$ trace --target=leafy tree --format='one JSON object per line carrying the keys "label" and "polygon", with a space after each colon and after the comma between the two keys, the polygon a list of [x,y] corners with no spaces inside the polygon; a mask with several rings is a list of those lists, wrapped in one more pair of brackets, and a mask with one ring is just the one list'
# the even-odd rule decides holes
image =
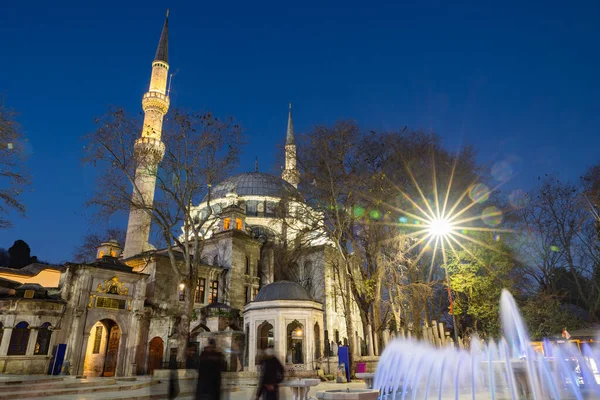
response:
{"label": "leafy tree", "polygon": [[585,326],[584,321],[571,309],[563,304],[560,298],[542,292],[534,296],[528,298],[523,304],[521,308],[521,314],[528,327],[530,337],[533,339],[540,339],[548,337],[560,335],[563,328],[567,328],[573,330]]}
{"label": "leafy tree", "polygon": [[7,250],[3,248],[0,248],[0,267],[8,267],[10,262],[9,254]]}
{"label": "leafy tree", "polygon": [[[150,148],[138,149],[138,153],[134,154],[134,144],[140,133],[142,122],[127,115],[123,109],[115,108],[96,120],[97,130],[87,135],[87,154],[84,161],[100,169],[96,191],[87,204],[99,211],[95,215],[103,219],[117,213],[126,213],[132,209],[141,210],[149,215],[156,233],[166,245],[170,266],[176,279],[184,285],[183,309],[174,329],[178,343],[186,343],[189,338],[190,323],[193,313],[194,297],[199,267],[202,263],[202,255],[205,234],[210,231],[216,220],[210,201],[210,185],[224,178],[238,162],[241,146],[241,129],[232,118],[220,119],[211,113],[189,112],[175,109],[171,110],[164,123],[161,140],[165,146],[165,153],[158,168],[146,168],[144,173],[156,178],[156,195],[153,204],[147,204],[135,179],[135,170],[138,163],[157,156]],[[206,214],[200,214],[195,207],[206,197],[208,205]],[[180,346],[178,358],[184,360],[184,346]]]}
{"label": "leafy tree", "polygon": [[[335,283],[345,297],[344,304],[347,320],[354,303],[358,307],[363,328],[370,324],[376,333],[385,327],[385,317],[393,306],[394,319],[398,321],[406,320],[404,313],[410,308],[410,317],[418,328],[423,318],[429,319],[429,303],[432,293],[432,283],[439,278],[424,260],[422,248],[409,240],[403,241],[407,246],[399,250],[395,239],[400,235],[412,237],[417,229],[407,229],[398,222],[400,217],[417,213],[421,214],[426,202],[433,204],[432,198],[438,195],[436,188],[441,188],[445,191],[439,194],[443,201],[446,187],[453,181],[453,189],[448,196],[448,203],[460,207],[468,203],[468,199],[461,195],[473,182],[477,175],[474,152],[468,147],[456,155],[443,149],[437,135],[406,131],[377,133],[362,131],[353,121],[341,121],[331,126],[318,126],[298,140],[302,191],[312,209],[305,214],[309,216],[316,209],[315,230],[323,232],[337,252],[339,259]],[[354,321],[349,320],[347,335],[351,338]],[[407,300],[404,295],[409,287],[411,294]],[[399,286],[390,288],[390,281]],[[401,259],[393,257],[400,251]],[[383,298],[391,299],[387,305]]]}
{"label": "leafy tree", "polygon": [[500,311],[499,306],[502,289],[508,289],[513,293],[518,292],[518,283],[520,282],[519,269],[512,253],[504,242],[494,240],[494,233],[486,232],[476,233],[472,232],[468,235],[478,242],[463,241],[464,248],[459,248],[454,252],[449,252],[449,257],[447,265],[451,289],[454,294],[453,311],[458,318],[463,332],[469,328],[474,331],[481,337],[498,337],[500,332]]}
{"label": "leafy tree", "polygon": [[124,246],[126,233],[122,228],[110,228],[101,233],[90,233],[83,238],[83,242],[75,250],[73,256],[75,261],[81,263],[88,263],[94,261],[97,255],[97,247],[103,242],[114,239],[122,246]]}
{"label": "leafy tree", "polygon": [[0,228],[7,228],[12,226],[10,219],[10,212],[14,211],[24,217],[26,209],[20,198],[23,191],[30,183],[30,178],[25,166],[25,144],[26,140],[23,133],[22,128],[17,121],[15,111],[5,106],[4,98],[0,98]]}
{"label": "leafy tree", "polygon": [[19,269],[24,267],[38,260],[35,258],[32,262],[31,251],[29,245],[25,241],[21,240],[16,240],[12,246],[8,249],[9,257],[9,267],[12,268]]}
{"label": "leafy tree", "polygon": [[587,310],[595,321],[600,319],[600,281],[595,278],[600,264],[600,250],[597,239],[597,225],[595,215],[583,187],[560,181],[548,175],[530,195],[530,203],[516,213],[518,218],[515,227],[520,234],[515,236],[513,247],[525,264],[528,278],[536,284],[543,294],[553,296],[580,306]]}

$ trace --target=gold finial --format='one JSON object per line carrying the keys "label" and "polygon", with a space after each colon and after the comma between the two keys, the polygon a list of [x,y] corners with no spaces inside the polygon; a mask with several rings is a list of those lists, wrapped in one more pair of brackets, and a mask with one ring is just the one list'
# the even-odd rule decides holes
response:
{"label": "gold finial", "polygon": [[169,13],[169,9],[167,9],[166,12],[166,16],[168,19]]}

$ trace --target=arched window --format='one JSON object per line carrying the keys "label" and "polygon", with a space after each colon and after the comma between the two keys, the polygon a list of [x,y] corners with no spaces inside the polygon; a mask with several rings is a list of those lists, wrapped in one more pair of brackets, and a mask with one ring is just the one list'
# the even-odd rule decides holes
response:
{"label": "arched window", "polygon": [[313,272],[312,271],[312,264],[309,260],[304,263],[304,267],[302,273],[302,277],[303,283],[308,283],[307,280],[308,282],[311,278]]}
{"label": "arched window", "polygon": [[269,347],[273,345],[273,325],[266,321],[264,321],[257,327],[257,353],[255,359],[255,364],[260,366],[262,359],[263,352]]}
{"label": "arched window", "polygon": [[250,274],[250,260],[248,256],[246,256],[245,259],[245,274],[248,275]]}
{"label": "arched window", "polygon": [[243,226],[242,219],[238,218],[236,220],[236,229],[238,230],[242,230],[243,228]]}
{"label": "arched window", "polygon": [[225,230],[229,230],[230,226],[230,218],[226,218],[224,219],[223,228]]}
{"label": "arched window", "polygon": [[291,364],[304,364],[303,352],[303,348],[305,332],[304,333],[303,325],[296,320],[287,326],[287,342],[286,363]]}
{"label": "arched window", "polygon": [[26,354],[28,342],[30,334],[29,323],[22,321],[17,324],[13,329],[10,341],[8,350],[7,355],[24,355]]}
{"label": "arched window", "polygon": [[46,322],[39,327],[34,351],[34,355],[47,355],[48,353],[52,331],[50,331],[51,323]]}

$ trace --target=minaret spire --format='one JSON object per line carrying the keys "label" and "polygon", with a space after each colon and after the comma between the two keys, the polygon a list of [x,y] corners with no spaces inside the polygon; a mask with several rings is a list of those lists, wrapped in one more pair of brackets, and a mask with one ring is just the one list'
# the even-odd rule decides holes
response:
{"label": "minaret spire", "polygon": [[167,8],[166,16],[159,41],[155,55],[154,61],[162,61],[166,63],[168,62],[168,19],[169,11]]}
{"label": "minaret spire", "polygon": [[169,109],[170,101],[166,91],[169,67],[168,60],[168,9],[152,67],[149,89],[142,97],[142,107],[145,115],[141,135],[134,144],[134,155],[136,164],[135,177],[123,257],[128,258],[150,249],[148,242],[150,233],[151,217],[156,181],[156,172],[165,152],[165,145],[161,140],[163,119]]}
{"label": "minaret spire", "polygon": [[294,129],[292,115],[292,103],[289,103],[289,108],[288,121],[286,139],[286,145],[295,144],[294,133]]}
{"label": "minaret spire", "polygon": [[296,159],[297,155],[295,141],[292,114],[292,103],[289,103],[289,109],[287,130],[286,134],[285,157],[285,168],[282,174],[282,178],[296,188],[297,188],[300,180],[300,174],[296,167]]}

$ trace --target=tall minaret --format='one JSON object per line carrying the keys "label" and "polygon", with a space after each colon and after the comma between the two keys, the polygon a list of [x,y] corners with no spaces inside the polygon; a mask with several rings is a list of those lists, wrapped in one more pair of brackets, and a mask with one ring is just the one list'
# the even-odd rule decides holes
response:
{"label": "tall minaret", "polygon": [[292,115],[292,105],[290,102],[289,107],[288,125],[287,129],[285,151],[285,168],[282,174],[282,179],[286,181],[296,188],[297,188],[300,180],[300,174],[296,166],[296,159],[297,155],[294,134]]}
{"label": "tall minaret", "polygon": [[123,257],[127,258],[138,254],[149,249],[148,241],[150,232],[152,206],[155,192],[156,172],[165,152],[165,146],[161,139],[163,119],[168,110],[170,102],[167,91],[168,71],[168,10],[152,66],[152,73],[148,92],[143,95],[142,102],[142,107],[145,114],[141,136],[134,144],[134,155],[136,163],[135,182],[133,193]]}

